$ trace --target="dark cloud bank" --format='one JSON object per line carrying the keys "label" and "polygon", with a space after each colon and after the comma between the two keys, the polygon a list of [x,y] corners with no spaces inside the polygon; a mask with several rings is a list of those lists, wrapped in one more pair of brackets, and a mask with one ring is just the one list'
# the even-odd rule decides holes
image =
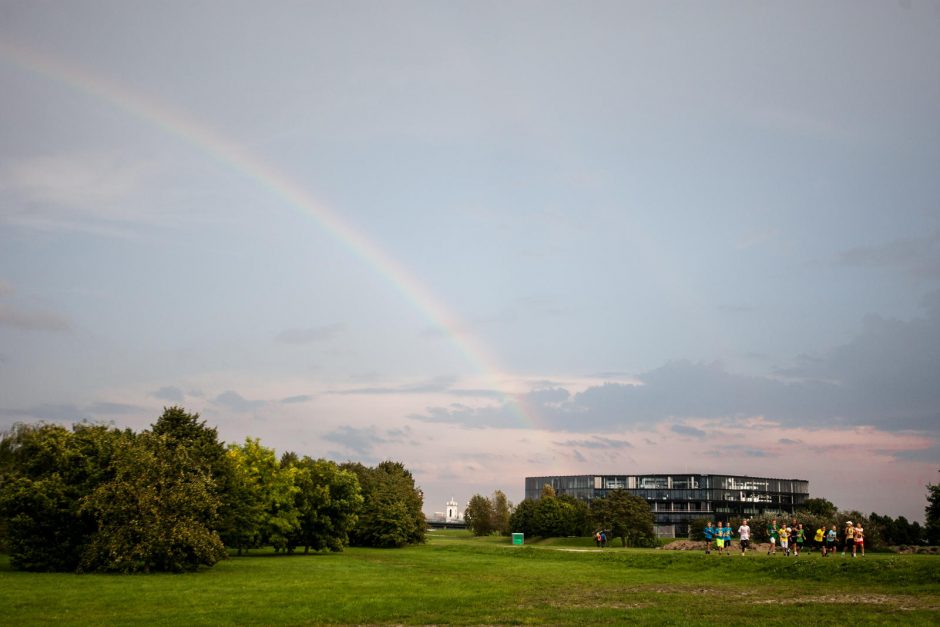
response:
{"label": "dark cloud bank", "polygon": [[[561,387],[533,390],[517,404],[505,403],[480,409],[459,405],[432,408],[414,418],[425,421],[457,423],[473,427],[512,427],[529,426],[517,407],[538,417],[539,426],[565,431],[589,431],[649,424],[672,418],[726,418],[762,416],[788,426],[819,427],[870,425],[889,430],[911,430],[935,432],[940,430],[940,294],[934,294],[928,299],[925,316],[905,322],[872,316],[865,319],[861,333],[851,342],[821,354],[799,357],[793,366],[776,370],[768,376],[749,376],[730,372],[719,363],[672,362],[638,376],[641,385],[605,383],[573,395]],[[684,435],[696,437],[689,426],[675,426]]]}

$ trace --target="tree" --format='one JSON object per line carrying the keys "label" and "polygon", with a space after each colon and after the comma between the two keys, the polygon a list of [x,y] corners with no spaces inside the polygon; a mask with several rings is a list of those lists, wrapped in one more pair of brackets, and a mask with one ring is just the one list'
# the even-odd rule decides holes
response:
{"label": "tree", "polygon": [[165,436],[167,446],[171,448],[184,447],[190,449],[194,468],[198,468],[207,473],[212,480],[211,492],[220,499],[220,505],[214,519],[205,522],[212,528],[218,531],[233,525],[227,518],[234,514],[229,506],[234,503],[227,493],[234,489],[234,468],[227,454],[226,445],[219,439],[216,427],[208,427],[205,421],[200,421],[198,413],[190,413],[178,406],[166,407],[158,419],[151,425],[150,432],[158,436]]}
{"label": "tree", "polygon": [[832,502],[824,498],[808,498],[799,506],[798,511],[802,511],[815,516],[826,519],[832,519],[836,516],[838,509]]}
{"label": "tree", "polygon": [[569,495],[551,496],[544,494],[535,503],[531,521],[533,535],[544,537],[562,537],[587,535],[589,531],[589,508],[585,502]]}
{"label": "tree", "polygon": [[696,540],[700,541],[705,539],[704,530],[709,520],[708,518],[700,517],[692,520],[689,525],[689,540]]}
{"label": "tree", "polygon": [[654,519],[648,503],[645,499],[631,494],[624,490],[618,490],[611,491],[605,498],[593,500],[591,508],[596,522],[602,527],[608,530],[610,535],[621,539],[622,546],[650,546],[655,542]]}
{"label": "tree", "polygon": [[5,522],[12,567],[22,570],[45,571],[74,571],[79,565],[83,551],[97,528],[92,517],[80,511],[80,500],[112,475],[110,468],[111,458],[120,447],[121,432],[109,427],[82,423],[74,425],[71,430],[58,425],[17,425],[0,438],[0,518]]}
{"label": "tree", "polygon": [[354,472],[357,476],[362,489],[363,503],[357,523],[350,532],[350,543],[359,546],[386,547],[400,547],[410,544],[425,542],[426,520],[422,511],[423,503],[423,493],[415,484],[412,474],[400,462],[384,461],[374,468],[369,468],[357,463],[342,464],[342,468]]}
{"label": "tree", "polygon": [[493,516],[494,530],[502,535],[508,535],[510,532],[510,517],[512,510],[512,504],[501,490],[495,490],[491,500],[493,505]]}
{"label": "tree", "polygon": [[927,484],[927,505],[925,508],[925,523],[924,532],[927,543],[934,546],[940,545],[940,484]]}
{"label": "tree", "polygon": [[496,529],[495,519],[496,515],[493,502],[489,499],[479,494],[475,494],[469,501],[464,513],[464,519],[468,528],[475,536],[483,536],[492,534]]}
{"label": "tree", "polygon": [[312,548],[316,551],[324,550],[341,551],[349,541],[349,532],[355,526],[363,500],[357,476],[353,472],[341,469],[335,462],[321,459],[314,460],[306,456],[302,459],[284,454],[281,464],[296,468],[295,483],[298,489],[295,495],[295,505],[299,518],[299,527],[288,536],[288,550],[292,551],[297,546],[303,546],[306,554]]}
{"label": "tree", "polygon": [[516,533],[521,533],[527,536],[536,536],[534,520],[535,512],[537,505],[537,501],[532,499],[523,499],[513,510],[510,516],[509,525],[511,532]]}
{"label": "tree", "polygon": [[274,451],[261,445],[259,440],[248,437],[243,445],[229,445],[227,455],[233,468],[233,480],[226,497],[232,500],[227,505],[228,512],[221,535],[226,544],[237,549],[239,554],[246,549],[268,544],[278,550],[287,549],[289,537],[299,529],[300,523],[294,497],[300,489],[295,485],[296,469],[290,466],[284,467],[278,462]]}
{"label": "tree", "polygon": [[144,432],[139,435],[124,434],[120,447],[115,453],[112,465],[114,476],[81,500],[81,511],[91,515],[97,523],[97,530],[83,553],[80,569],[92,571],[144,572],[159,571],[178,572],[194,570],[201,565],[210,566],[227,556],[221,538],[206,525],[216,514],[219,503],[211,476],[195,457],[195,449],[179,445],[169,436]]}

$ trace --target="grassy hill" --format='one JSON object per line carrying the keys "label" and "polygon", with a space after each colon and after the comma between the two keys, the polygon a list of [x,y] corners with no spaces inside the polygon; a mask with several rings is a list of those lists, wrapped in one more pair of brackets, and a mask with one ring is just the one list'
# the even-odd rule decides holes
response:
{"label": "grassy hill", "polygon": [[7,558],[0,558],[0,624],[189,624],[428,624],[621,623],[742,624],[940,624],[940,556],[873,554],[853,560],[807,554],[798,558],[754,554],[745,557],[645,549],[595,549],[590,539],[557,539],[513,547],[506,538],[474,538],[464,532],[432,532],[428,544],[399,550],[349,549],[339,554],[284,556],[266,550],[231,559],[198,573],[182,575],[117,576],[21,573],[10,570]]}

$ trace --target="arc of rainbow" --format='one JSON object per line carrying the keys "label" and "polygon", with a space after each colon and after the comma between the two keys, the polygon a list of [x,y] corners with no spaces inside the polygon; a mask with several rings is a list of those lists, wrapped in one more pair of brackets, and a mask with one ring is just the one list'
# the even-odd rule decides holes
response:
{"label": "arc of rainbow", "polygon": [[312,217],[322,230],[343,244],[399,292],[430,322],[441,329],[470,365],[499,389],[505,403],[527,427],[538,428],[533,412],[527,409],[520,395],[501,389],[500,370],[492,365],[496,363],[482,347],[463,339],[460,322],[413,274],[365,235],[351,227],[337,213],[318,201],[305,189],[250,151],[187,114],[153,98],[147,98],[109,79],[77,65],[7,41],[0,40],[0,54],[17,66],[91,96],[152,125],[192,146],[269,191],[286,203]]}

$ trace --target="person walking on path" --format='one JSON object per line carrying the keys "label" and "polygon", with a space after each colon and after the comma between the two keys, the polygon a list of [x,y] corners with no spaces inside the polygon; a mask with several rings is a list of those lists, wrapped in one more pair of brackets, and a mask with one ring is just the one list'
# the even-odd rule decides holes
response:
{"label": "person walking on path", "polygon": [[741,555],[744,556],[750,543],[750,529],[747,519],[743,519],[742,523],[739,527],[737,532],[739,536],[739,540],[741,548]]}

